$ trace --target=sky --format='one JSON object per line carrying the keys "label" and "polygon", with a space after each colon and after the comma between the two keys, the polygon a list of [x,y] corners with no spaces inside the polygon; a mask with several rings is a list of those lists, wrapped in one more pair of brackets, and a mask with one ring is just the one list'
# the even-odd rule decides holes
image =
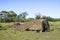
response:
{"label": "sky", "polygon": [[49,16],[55,18],[60,18],[60,0],[0,0],[0,11],[13,11],[18,14],[22,13],[23,12],[27,12],[28,14],[27,18],[28,17],[30,17],[34,18],[36,14],[41,13],[39,14]]}

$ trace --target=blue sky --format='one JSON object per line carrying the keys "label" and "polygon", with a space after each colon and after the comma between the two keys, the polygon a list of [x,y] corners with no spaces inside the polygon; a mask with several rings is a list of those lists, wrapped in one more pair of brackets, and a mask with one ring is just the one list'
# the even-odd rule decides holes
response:
{"label": "blue sky", "polygon": [[8,11],[12,11],[11,10],[17,13],[18,14],[22,13],[23,12],[27,12],[29,15],[26,17],[34,17],[36,16],[34,15],[39,13],[43,15],[50,16],[56,18],[60,18],[60,0],[0,0],[0,11],[3,11],[1,10],[6,11],[4,10]]}

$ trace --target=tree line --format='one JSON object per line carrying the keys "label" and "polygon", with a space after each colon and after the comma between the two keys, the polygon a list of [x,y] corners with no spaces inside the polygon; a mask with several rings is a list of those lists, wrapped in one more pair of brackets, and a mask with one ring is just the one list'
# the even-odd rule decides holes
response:
{"label": "tree line", "polygon": [[0,14],[0,22],[21,22],[30,21],[35,19],[39,19],[43,17],[47,17],[48,21],[60,21],[60,18],[56,19],[57,18],[53,18],[49,16],[50,17],[44,16],[41,17],[41,15],[37,14],[35,18],[30,18],[26,19],[26,16],[29,14],[27,12],[23,12],[18,15],[13,11],[1,11]]}
{"label": "tree line", "polygon": [[13,11],[1,11],[0,14],[0,22],[22,22],[31,20],[35,19],[33,18],[26,19],[26,16],[29,14],[27,12],[23,12],[18,15]]}

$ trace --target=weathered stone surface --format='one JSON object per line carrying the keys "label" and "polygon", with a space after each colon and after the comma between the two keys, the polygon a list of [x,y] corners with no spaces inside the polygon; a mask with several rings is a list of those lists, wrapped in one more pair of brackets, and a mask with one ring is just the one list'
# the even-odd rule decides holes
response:
{"label": "weathered stone surface", "polygon": [[50,27],[49,26],[48,20],[47,22],[45,19],[35,19],[37,20],[33,20],[29,22],[27,22],[23,24],[17,25],[15,25],[11,26],[20,30],[27,31],[35,31],[40,32],[41,31],[42,32],[49,31]]}

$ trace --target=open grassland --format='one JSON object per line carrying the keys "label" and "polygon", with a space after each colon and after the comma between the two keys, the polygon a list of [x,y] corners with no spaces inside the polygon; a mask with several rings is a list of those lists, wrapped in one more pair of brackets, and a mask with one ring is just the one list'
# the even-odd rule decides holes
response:
{"label": "open grassland", "polygon": [[[5,30],[0,30],[0,40],[60,40],[60,22],[48,22],[50,23],[50,27],[51,31],[49,32],[38,33],[31,31],[21,31],[14,29],[10,29],[12,28]],[[0,23],[0,25],[7,27],[11,25],[13,25],[13,23]]]}

